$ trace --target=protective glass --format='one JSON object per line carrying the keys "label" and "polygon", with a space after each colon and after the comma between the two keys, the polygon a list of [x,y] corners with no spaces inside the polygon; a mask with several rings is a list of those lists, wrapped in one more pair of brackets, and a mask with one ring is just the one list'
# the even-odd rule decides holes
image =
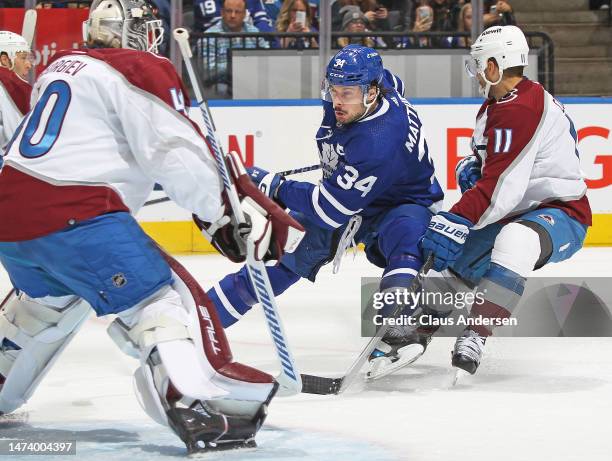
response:
{"label": "protective glass", "polygon": [[354,85],[350,86],[344,85],[336,85],[330,84],[328,80],[324,79],[322,84],[321,97],[325,101],[349,105],[350,104],[363,104],[364,100],[364,95],[368,88],[366,85]]}
{"label": "protective glass", "polygon": [[35,58],[34,54],[30,51],[19,51],[16,53],[16,57],[25,61],[29,61],[33,66],[35,63]]}
{"label": "protective glass", "polygon": [[476,78],[478,74],[481,70],[479,66],[479,61],[471,56],[470,56],[466,59],[465,64],[465,69],[468,76],[472,78]]}

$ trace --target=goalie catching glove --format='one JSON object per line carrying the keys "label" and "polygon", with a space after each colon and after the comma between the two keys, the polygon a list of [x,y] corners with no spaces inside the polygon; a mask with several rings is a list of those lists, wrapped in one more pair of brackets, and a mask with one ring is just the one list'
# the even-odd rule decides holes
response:
{"label": "goalie catching glove", "polygon": [[247,240],[252,239],[255,249],[255,259],[260,260],[278,260],[285,252],[292,253],[297,247],[304,235],[304,228],[291,217],[278,205],[261,191],[257,187],[250,179],[239,155],[232,151],[225,157],[241,203],[242,210],[247,221],[239,224],[233,212],[225,189],[222,194],[224,213],[216,222],[206,222],[193,215],[194,221],[206,239],[223,255],[234,262],[244,262],[246,258]]}

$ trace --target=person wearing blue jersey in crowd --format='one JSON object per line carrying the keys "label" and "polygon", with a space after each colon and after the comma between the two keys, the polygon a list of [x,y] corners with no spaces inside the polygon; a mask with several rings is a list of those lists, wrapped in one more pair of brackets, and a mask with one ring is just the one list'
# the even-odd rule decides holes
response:
{"label": "person wearing blue jersey in crowd", "polygon": [[[403,82],[384,68],[378,51],[359,45],[349,45],[335,55],[327,67],[323,96],[324,116],[316,137],[323,174],[322,180],[317,184],[290,180],[256,167],[248,169],[251,177],[267,195],[291,210],[292,215],[307,229],[306,236],[292,255],[285,255],[277,266],[268,267],[270,281],[277,296],[302,277],[314,282],[319,268],[333,260],[335,267],[339,264],[341,256],[353,241],[363,243],[369,261],[384,269],[380,285],[381,291],[408,287],[424,263],[418,244],[433,214],[438,210],[443,198],[443,192],[437,180],[417,112],[403,96]],[[228,275],[208,292],[225,326],[233,324],[257,302],[245,268],[236,273]],[[401,366],[415,357],[402,357],[406,330],[391,328],[370,359],[371,372],[375,375],[378,361],[393,362]]]}
{"label": "person wearing blue jersey in crowd", "polygon": [[[194,0],[194,27],[197,32],[204,32],[214,25],[221,21],[221,14],[223,6],[223,0]],[[253,26],[257,28],[259,32],[273,32],[274,28],[269,16],[261,0],[245,0],[246,7]]]}

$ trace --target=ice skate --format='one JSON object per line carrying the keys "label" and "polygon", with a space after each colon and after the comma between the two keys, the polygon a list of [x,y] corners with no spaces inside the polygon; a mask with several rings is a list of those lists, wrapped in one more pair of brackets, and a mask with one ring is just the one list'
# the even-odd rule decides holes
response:
{"label": "ice skate", "polygon": [[452,366],[459,368],[473,375],[478,368],[483,354],[486,337],[481,336],[473,330],[465,330],[462,336],[457,339],[452,355]]}

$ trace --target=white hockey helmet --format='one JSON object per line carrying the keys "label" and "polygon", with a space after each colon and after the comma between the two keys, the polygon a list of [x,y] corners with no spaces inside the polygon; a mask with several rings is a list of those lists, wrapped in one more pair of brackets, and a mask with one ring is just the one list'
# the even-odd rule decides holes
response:
{"label": "white hockey helmet", "polygon": [[17,54],[22,52],[30,54],[31,50],[29,44],[21,35],[8,31],[0,31],[0,54],[6,53],[11,62],[11,71],[14,66],[14,60]]}
{"label": "white hockey helmet", "polygon": [[151,6],[142,0],[94,0],[91,5],[88,20],[83,23],[83,32],[84,40],[97,46],[113,48],[127,48],[158,53],[158,45],[162,42],[164,30],[162,26],[162,22],[153,15]]}
{"label": "white hockey helmet", "polygon": [[[525,36],[521,29],[515,26],[494,26],[483,31],[471,47],[470,57],[466,62],[466,70],[471,77],[475,77],[479,75],[484,79],[486,86],[482,90],[485,97],[488,97],[490,86],[500,83],[505,69],[518,66],[527,66],[529,49]],[[486,78],[484,73],[489,59],[495,59],[499,69],[500,75],[497,82],[491,82]]]}

